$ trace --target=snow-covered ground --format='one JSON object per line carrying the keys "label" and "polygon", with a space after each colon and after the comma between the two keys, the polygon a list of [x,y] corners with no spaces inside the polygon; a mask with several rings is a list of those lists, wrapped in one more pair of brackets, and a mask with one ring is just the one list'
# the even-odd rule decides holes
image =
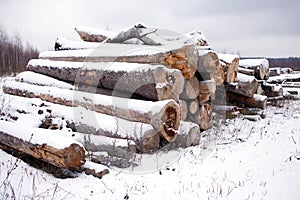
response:
{"label": "snow-covered ground", "polygon": [[[234,119],[227,119],[221,124],[206,132],[203,141],[207,141],[207,138],[216,138],[214,145],[207,146],[204,142],[200,145],[167,153],[159,153],[148,158],[149,165],[155,166],[163,157],[172,157],[171,161],[165,166],[159,167],[151,171],[144,171],[139,167],[129,171],[116,168],[110,168],[110,174],[106,175],[101,179],[82,173],[75,178],[59,179],[45,172],[32,167],[20,160],[0,150],[0,199],[131,199],[202,199],[206,200],[219,199],[240,199],[300,200],[300,101],[286,101],[283,107],[268,107],[265,111],[266,118],[255,121],[250,121],[241,116]],[[142,166],[144,170],[148,166]],[[217,137],[210,137],[216,134]]]}

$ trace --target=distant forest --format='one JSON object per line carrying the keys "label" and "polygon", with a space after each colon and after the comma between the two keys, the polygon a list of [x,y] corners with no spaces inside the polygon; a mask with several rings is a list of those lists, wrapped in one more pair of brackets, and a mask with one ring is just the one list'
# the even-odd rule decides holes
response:
{"label": "distant forest", "polygon": [[300,71],[300,58],[298,57],[290,57],[286,58],[267,58],[269,62],[270,67],[288,67],[293,69],[294,70]]}
{"label": "distant forest", "polygon": [[27,42],[25,46],[24,45],[22,40],[19,34],[17,32],[13,37],[9,37],[6,31],[3,26],[2,27],[0,23],[0,75],[9,75],[13,74],[14,75],[19,72],[24,71],[29,60],[33,58],[38,58],[39,52],[39,51],[30,44]]}

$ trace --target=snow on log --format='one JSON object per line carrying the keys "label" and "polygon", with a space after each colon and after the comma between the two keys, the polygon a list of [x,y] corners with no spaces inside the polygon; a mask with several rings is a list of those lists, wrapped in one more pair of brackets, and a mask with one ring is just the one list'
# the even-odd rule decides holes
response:
{"label": "snow on log", "polygon": [[270,77],[267,81],[268,83],[272,83],[276,84],[277,83],[294,82],[300,82],[300,73],[294,73],[292,74],[282,74],[278,76],[274,76]]}
{"label": "snow on log", "polygon": [[249,97],[254,97],[252,96],[256,93],[258,86],[258,82],[256,78],[252,76],[249,76],[244,74],[238,73],[236,78],[236,82],[227,84],[226,86],[226,90],[239,94]]}
{"label": "snow on log", "polygon": [[257,79],[261,80],[265,80],[268,77],[269,73],[269,63],[267,59],[240,59],[239,66],[240,67],[248,69],[250,69],[254,70],[254,75]]}
{"label": "snow on log", "polygon": [[57,37],[55,41],[54,48],[55,51],[64,50],[69,50],[84,49],[97,48],[100,44],[98,43],[90,42],[76,41],[70,40],[66,38],[62,37]]}
{"label": "snow on log", "polygon": [[227,91],[226,94],[227,98],[229,102],[237,105],[238,106],[245,106],[252,107],[256,108],[265,109],[267,104],[267,96],[255,94],[254,93],[253,97],[248,97],[235,93]]}
{"label": "snow on log", "polygon": [[[73,130],[64,134],[83,144],[88,151],[104,151],[108,152],[109,156],[130,159],[132,159],[136,150],[141,153],[152,152],[159,148],[159,133],[149,124],[128,121],[120,118],[91,111],[81,107],[70,107],[62,105],[49,103],[38,99],[33,100],[28,98],[21,97],[7,98],[3,109],[10,109],[10,113],[17,113],[17,122],[23,123],[25,122],[19,121],[29,117],[32,125],[41,127],[41,123],[46,125],[41,128],[60,127],[65,126]],[[63,119],[68,120],[64,126]]]}
{"label": "snow on log", "polygon": [[227,83],[231,83],[235,81],[238,72],[239,60],[239,56],[236,55],[226,54],[217,53],[218,58],[219,58],[221,66],[223,63],[225,70],[225,80]]}
{"label": "snow on log", "polygon": [[76,29],[75,30],[79,35],[82,40],[88,42],[103,42],[106,38],[116,34],[116,32],[112,31],[105,30],[101,29],[93,28],[86,26],[78,26],[74,28]]}
{"label": "snow on log", "polygon": [[84,171],[87,175],[91,175],[93,176],[101,179],[104,175],[109,174],[109,171],[107,167],[103,165],[89,161],[86,161],[84,165],[82,167]]}
{"label": "snow on log", "polygon": [[238,72],[246,75],[253,76],[254,76],[255,72],[253,69],[247,69],[242,67],[238,67]]}
{"label": "snow on log", "polygon": [[74,140],[63,135],[56,131],[46,130],[35,128],[28,127],[14,123],[4,121],[0,121],[0,148],[11,151],[26,154],[61,168],[68,168],[66,169],[74,168],[82,166],[85,162],[86,153],[84,148],[81,144]]}
{"label": "snow on log", "polygon": [[3,91],[8,94],[22,96],[32,98],[39,98],[46,101],[67,106],[81,106],[90,110],[105,114],[119,117],[131,121],[146,123],[150,124],[168,141],[173,141],[176,137],[180,119],[180,109],[178,104],[173,100],[167,100],[154,102],[150,101],[145,101],[133,99],[128,99],[90,93],[57,88],[53,87],[41,86],[12,81],[6,81],[3,87]]}
{"label": "snow on log", "polygon": [[200,92],[199,83],[198,79],[196,77],[192,77],[192,78],[185,80],[184,87],[182,93],[180,95],[180,99],[193,99],[197,98]]}
{"label": "snow on log", "polygon": [[181,148],[186,148],[192,146],[198,145],[200,142],[201,136],[200,129],[198,125],[194,123],[185,121],[180,121],[179,131],[176,139],[175,140],[172,144],[173,147],[176,148],[180,147]]}
{"label": "snow on log", "polygon": [[32,71],[43,74],[78,85],[86,85],[94,87],[94,93],[97,87],[105,88],[121,92],[126,92],[130,94],[135,94],[151,100],[158,100],[173,99],[178,100],[179,96],[183,89],[184,83],[184,79],[179,70],[169,69],[161,65],[155,65],[132,63],[117,62],[109,63],[99,62],[101,63],[83,62],[52,61],[37,59],[29,61],[27,68]]}
{"label": "snow on log", "polygon": [[58,51],[49,51],[40,53],[39,58],[42,59],[46,59],[60,61],[87,62],[125,62],[134,63],[149,64],[153,65],[156,64],[160,64],[168,67],[174,69],[179,69],[182,73],[185,78],[188,79],[194,76],[197,68],[198,58],[198,51],[195,45],[184,45],[176,43],[171,43],[167,45],[156,47],[144,45],[142,47],[139,45],[117,44],[107,43],[102,43],[95,49],[76,50]]}

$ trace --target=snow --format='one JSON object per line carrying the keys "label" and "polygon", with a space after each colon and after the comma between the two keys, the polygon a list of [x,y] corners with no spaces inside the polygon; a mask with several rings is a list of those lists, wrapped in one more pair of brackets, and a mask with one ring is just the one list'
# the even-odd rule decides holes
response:
{"label": "snow", "polygon": [[94,70],[103,70],[117,72],[139,72],[154,71],[158,69],[162,69],[167,72],[171,73],[174,72],[178,72],[182,73],[179,70],[175,69],[166,68],[166,67],[162,65],[158,65],[142,64],[137,63],[115,62],[80,62],[58,61],[54,61],[43,59],[33,59],[29,61],[28,65],[38,67],[38,66],[42,66],[51,68],[51,67],[60,69],[64,68],[71,69],[78,69],[85,70],[83,69]]}
{"label": "snow", "polygon": [[224,61],[228,63],[231,63],[234,59],[238,58],[239,60],[239,56],[238,55],[230,54],[217,53],[219,59]]}
{"label": "snow", "polygon": [[44,86],[49,86],[56,87],[60,88],[73,90],[74,88],[74,86],[65,82],[61,81],[58,80],[41,74],[29,71],[24,71],[26,72],[22,72],[16,76],[16,79],[22,82]]}
{"label": "snow", "polygon": [[[200,145],[184,149],[173,150],[168,152],[159,152],[152,155],[145,155],[141,158],[143,162],[141,166],[133,168],[121,169],[114,167],[109,168],[110,172],[101,179],[82,173],[78,173],[76,178],[60,179],[33,167],[1,150],[0,151],[0,197],[7,199],[20,199],[123,199],[127,196],[131,199],[210,199],[229,200],[251,199],[278,200],[299,200],[300,194],[300,151],[299,147],[300,141],[300,101],[286,101],[283,107],[267,107],[265,111],[266,118],[254,122],[244,119],[243,116],[232,119],[223,120],[218,124],[214,125],[212,129],[201,133],[203,137]],[[29,100],[38,106],[43,102],[38,99],[27,99],[20,97],[13,97],[11,104],[20,104],[20,109],[27,107],[31,114],[40,108],[29,105]],[[19,121],[26,130],[31,125],[26,123],[30,121],[32,115],[27,115],[28,121]],[[97,166],[87,161],[87,166],[100,170],[104,166]],[[18,129],[9,125],[1,126],[1,130],[8,127]],[[47,108],[52,109],[53,105],[47,102]],[[49,137],[49,132],[46,138],[50,140],[57,137]],[[0,121],[4,124],[13,124],[9,122]],[[58,107],[62,113],[67,111]],[[59,141],[64,138],[58,136]]]}
{"label": "snow", "polygon": [[78,144],[82,147],[82,144],[70,138],[63,135],[59,134],[54,131],[45,129],[40,129],[31,127],[27,127],[27,126],[23,124],[17,125],[16,123],[8,122],[1,120],[0,121],[0,132],[6,133],[25,141],[29,141],[30,143],[42,145],[46,143],[47,144],[53,147],[58,149],[62,149],[68,147],[73,143]]}
{"label": "snow", "polygon": [[83,49],[96,48],[101,44],[99,43],[93,42],[77,41],[70,40],[66,38],[62,37],[57,37],[55,41],[55,43],[57,43],[62,47],[60,48],[69,49]]}
{"label": "snow", "polygon": [[237,73],[237,76],[235,80],[238,82],[245,83],[249,82],[250,83],[254,81],[255,79],[255,77],[254,76],[246,75],[241,73]]}
{"label": "snow", "polygon": [[264,66],[268,67],[269,65],[269,63],[267,59],[240,59],[239,64],[239,66],[241,66],[245,68],[252,68],[256,66]]}

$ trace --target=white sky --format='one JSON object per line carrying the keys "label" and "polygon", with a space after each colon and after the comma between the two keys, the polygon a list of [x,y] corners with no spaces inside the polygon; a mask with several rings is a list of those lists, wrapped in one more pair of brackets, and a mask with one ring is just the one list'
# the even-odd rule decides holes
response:
{"label": "white sky", "polygon": [[197,29],[203,31],[209,42],[215,50],[222,52],[239,54],[242,56],[258,56],[275,57],[300,56],[300,0],[294,0],[285,1],[281,0],[264,1],[260,0],[183,0],[122,0],[29,0],[0,0],[0,24],[2,24],[9,34],[13,35],[16,31],[19,32],[23,40],[28,41],[42,51],[52,49],[54,44],[54,39],[58,36],[63,36],[72,39],[80,39],[74,30],[74,26],[83,25],[113,30],[118,30],[136,23],[137,22],[144,22],[147,26],[163,28],[182,33]]}

